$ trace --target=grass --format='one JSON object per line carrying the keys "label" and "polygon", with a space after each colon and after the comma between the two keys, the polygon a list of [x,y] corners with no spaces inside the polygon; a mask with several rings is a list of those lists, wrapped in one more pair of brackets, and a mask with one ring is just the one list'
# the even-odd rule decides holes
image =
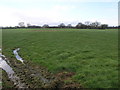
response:
{"label": "grass", "polygon": [[22,57],[26,60],[29,60],[38,65],[41,65],[47,68],[50,72],[55,73],[64,72],[62,71],[74,72],[76,73],[72,78],[76,81],[83,85],[84,87],[89,88],[114,88],[118,87],[118,38],[117,40],[118,35],[117,30],[99,30],[95,29],[91,30],[83,29],[8,29],[10,30],[4,29],[3,32],[3,40],[2,38],[3,44],[3,52],[6,56],[10,57],[15,58],[13,54],[12,53],[12,49],[14,49],[18,47],[21,48],[20,52],[19,52]]}

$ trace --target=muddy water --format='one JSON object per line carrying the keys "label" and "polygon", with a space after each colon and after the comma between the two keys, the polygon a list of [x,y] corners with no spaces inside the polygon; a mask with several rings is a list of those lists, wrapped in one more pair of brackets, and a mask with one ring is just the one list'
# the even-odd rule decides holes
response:
{"label": "muddy water", "polygon": [[[15,73],[12,68],[11,68],[7,62],[7,58],[5,58],[5,56],[0,53],[0,68],[2,68],[5,72],[6,70],[6,74],[7,72],[9,79],[10,77],[11,82],[12,80],[14,84],[16,86],[14,87],[22,88],[26,88],[28,87],[24,84],[26,83],[22,83],[21,84],[20,79]],[[1,49],[0,48],[0,50],[1,50]]]}

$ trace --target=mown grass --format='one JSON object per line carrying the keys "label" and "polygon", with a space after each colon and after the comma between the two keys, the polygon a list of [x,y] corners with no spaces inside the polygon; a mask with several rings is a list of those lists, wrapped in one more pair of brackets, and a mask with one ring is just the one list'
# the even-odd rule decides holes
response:
{"label": "mown grass", "polygon": [[19,53],[25,60],[29,60],[36,64],[44,66],[50,71],[54,73],[63,72],[63,71],[74,72],[76,73],[72,78],[87,88],[113,88],[118,87],[118,48],[117,44],[118,44],[117,34],[117,30],[100,30],[94,29],[92,30],[82,29],[34,29],[4,29],[3,32],[3,52],[6,56],[15,58],[14,57],[12,53],[12,49],[19,47],[21,49]]}

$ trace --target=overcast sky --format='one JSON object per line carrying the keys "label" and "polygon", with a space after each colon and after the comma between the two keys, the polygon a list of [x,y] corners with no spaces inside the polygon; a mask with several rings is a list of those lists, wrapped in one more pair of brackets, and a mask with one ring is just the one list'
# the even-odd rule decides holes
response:
{"label": "overcast sky", "polygon": [[63,22],[66,25],[70,23],[73,25],[75,25],[79,22],[85,23],[83,22],[88,21],[92,21],[90,22],[98,21],[104,24],[104,23],[109,25],[110,26],[117,26],[118,24],[118,1],[120,0],[0,0],[0,12],[1,10],[0,17],[0,26],[17,26],[19,22],[25,22],[25,24],[29,23],[33,25],[38,25],[42,26],[43,24],[56,25],[57,25]]}

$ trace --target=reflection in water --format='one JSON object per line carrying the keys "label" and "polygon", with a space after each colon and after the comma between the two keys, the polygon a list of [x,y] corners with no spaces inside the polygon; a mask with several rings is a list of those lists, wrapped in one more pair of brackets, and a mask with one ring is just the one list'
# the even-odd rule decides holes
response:
{"label": "reflection in water", "polygon": [[1,58],[3,57],[0,57],[0,68],[1,68],[6,71],[9,76],[12,74],[14,74],[14,72],[10,66],[8,65],[6,61]]}
{"label": "reflection in water", "polygon": [[13,51],[13,52],[17,60],[21,61],[23,64],[23,60],[18,54],[18,50],[19,52],[20,48],[18,48]]}

